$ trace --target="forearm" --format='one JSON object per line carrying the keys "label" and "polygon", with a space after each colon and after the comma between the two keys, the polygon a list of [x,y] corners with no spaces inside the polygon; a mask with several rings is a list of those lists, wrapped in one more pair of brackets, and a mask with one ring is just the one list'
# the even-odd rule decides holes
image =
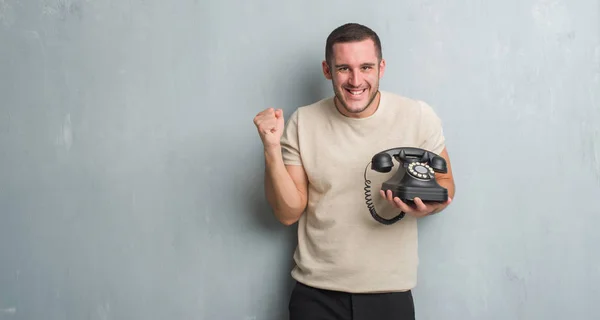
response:
{"label": "forearm", "polygon": [[[455,194],[455,187],[453,179],[440,179],[437,181],[440,186],[447,189],[448,190],[448,194],[449,200],[453,199]],[[437,206],[431,214],[435,214],[441,212],[451,203],[448,201],[443,204],[444,205]]]}
{"label": "forearm", "polygon": [[285,225],[290,225],[296,222],[300,217],[306,206],[306,200],[304,195],[300,192],[286,168],[282,156],[280,148],[272,148],[265,151],[265,193],[268,201],[272,208],[277,219]]}
{"label": "forearm", "polygon": [[452,199],[454,198],[455,190],[455,185],[453,179],[440,179],[438,182],[439,185],[448,190],[448,197]]}

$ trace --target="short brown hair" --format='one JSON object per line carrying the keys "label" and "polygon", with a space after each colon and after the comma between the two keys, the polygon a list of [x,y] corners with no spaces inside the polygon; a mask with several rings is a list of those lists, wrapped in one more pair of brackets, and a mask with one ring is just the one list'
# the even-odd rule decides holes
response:
{"label": "short brown hair", "polygon": [[333,30],[327,38],[326,43],[325,58],[328,64],[330,64],[333,53],[333,44],[338,43],[360,41],[367,39],[371,39],[374,43],[377,51],[377,55],[380,61],[382,58],[382,49],[381,42],[376,32],[366,26],[356,23],[347,23]]}

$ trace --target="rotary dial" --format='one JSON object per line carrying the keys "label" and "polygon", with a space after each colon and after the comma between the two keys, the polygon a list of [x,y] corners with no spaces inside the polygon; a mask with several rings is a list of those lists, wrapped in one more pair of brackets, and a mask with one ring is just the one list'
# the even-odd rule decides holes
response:
{"label": "rotary dial", "polygon": [[425,163],[413,162],[408,165],[408,170],[409,174],[417,178],[424,179],[429,179],[434,177],[434,172],[432,168],[428,165]]}

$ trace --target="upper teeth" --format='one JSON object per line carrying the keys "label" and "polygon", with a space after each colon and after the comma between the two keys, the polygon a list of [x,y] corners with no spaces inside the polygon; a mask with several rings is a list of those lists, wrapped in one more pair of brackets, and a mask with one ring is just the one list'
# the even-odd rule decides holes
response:
{"label": "upper teeth", "polygon": [[362,91],[351,91],[352,94],[355,95],[361,94],[364,90],[360,90]]}

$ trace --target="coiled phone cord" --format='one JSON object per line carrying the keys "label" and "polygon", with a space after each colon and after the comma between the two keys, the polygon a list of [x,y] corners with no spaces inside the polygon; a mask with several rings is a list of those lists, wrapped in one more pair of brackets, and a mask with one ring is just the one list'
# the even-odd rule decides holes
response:
{"label": "coiled phone cord", "polygon": [[367,169],[371,163],[370,161],[366,166],[364,174],[365,186],[364,188],[366,204],[372,217],[377,221],[381,223],[387,225],[391,225],[405,217],[405,213],[401,211],[401,213],[395,217],[390,219],[386,219],[378,215],[375,208],[372,197],[371,190],[371,181],[367,179]]}

